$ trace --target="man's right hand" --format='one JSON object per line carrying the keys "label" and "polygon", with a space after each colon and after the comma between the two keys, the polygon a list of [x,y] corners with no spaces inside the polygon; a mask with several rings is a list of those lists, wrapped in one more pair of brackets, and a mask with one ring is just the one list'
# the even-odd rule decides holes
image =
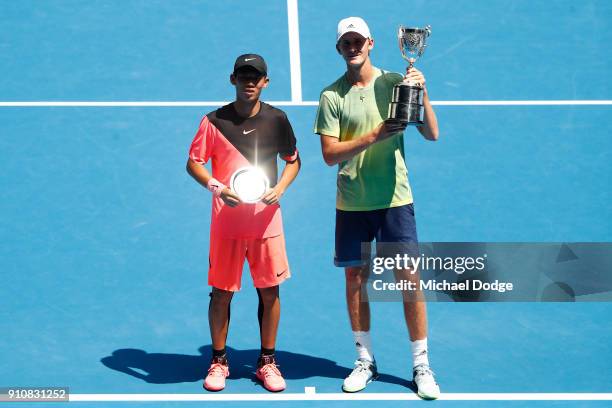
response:
{"label": "man's right hand", "polygon": [[346,141],[340,141],[338,137],[329,136],[321,133],[321,144],[323,156],[326,163],[331,166],[351,159],[356,155],[367,149],[372,144],[379,142],[404,131],[408,124],[403,124],[395,120],[387,119],[365,135]]}
{"label": "man's right hand", "polygon": [[242,203],[242,202],[238,195],[236,195],[233,191],[228,188],[225,188],[220,195],[220,197],[224,202],[227,205],[231,207],[235,207]]}
{"label": "man's right hand", "polygon": [[379,130],[376,138],[376,142],[384,140],[398,133],[402,133],[407,127],[407,123],[403,123],[393,119],[387,119],[379,125]]}

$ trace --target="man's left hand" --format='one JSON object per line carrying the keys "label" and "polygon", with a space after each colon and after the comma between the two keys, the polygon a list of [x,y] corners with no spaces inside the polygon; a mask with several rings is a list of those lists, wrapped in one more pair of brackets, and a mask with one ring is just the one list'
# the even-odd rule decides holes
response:
{"label": "man's left hand", "polygon": [[282,191],[276,187],[270,189],[267,194],[263,197],[261,201],[266,204],[268,205],[272,205],[273,204],[278,203],[284,192],[285,191]]}
{"label": "man's left hand", "polygon": [[425,87],[426,80],[422,72],[417,69],[413,67],[407,71],[406,77],[409,81],[417,83],[424,87]]}

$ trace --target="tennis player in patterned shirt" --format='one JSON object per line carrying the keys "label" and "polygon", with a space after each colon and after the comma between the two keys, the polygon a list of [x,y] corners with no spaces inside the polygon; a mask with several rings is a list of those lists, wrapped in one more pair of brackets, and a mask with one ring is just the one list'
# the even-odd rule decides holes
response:
{"label": "tennis player in patterned shirt", "polygon": [[[212,287],[209,309],[209,323],[212,340],[212,359],[203,387],[211,391],[223,390],[229,371],[226,342],[230,318],[230,305],[234,292],[239,291],[244,260],[248,261],[250,272],[259,297],[258,317],[260,326],[261,352],[257,365],[256,376],[268,391],[283,391],[286,385],[276,363],[274,353],[280,314],[279,284],[290,277],[279,200],[297,175],[300,167],[300,161],[292,128],[284,112],[261,101],[260,94],[268,85],[267,66],[263,58],[255,53],[237,57],[230,79],[236,90],[236,100],[206,115],[202,120],[190,148],[186,171],[199,183],[212,192],[213,199],[210,238],[208,284]],[[229,187],[231,177],[238,169],[254,167],[267,176],[271,188],[260,201],[253,203],[243,202],[236,192]],[[286,163],[278,182],[277,156]],[[212,161],[212,175],[203,165]]]}

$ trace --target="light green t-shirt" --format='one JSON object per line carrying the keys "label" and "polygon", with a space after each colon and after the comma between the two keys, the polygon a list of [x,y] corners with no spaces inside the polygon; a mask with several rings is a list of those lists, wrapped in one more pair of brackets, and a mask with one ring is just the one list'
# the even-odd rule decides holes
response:
{"label": "light green t-shirt", "polygon": [[[349,160],[339,164],[337,179],[337,200],[336,207],[341,210],[352,211],[362,211],[394,207],[412,203],[413,199],[408,180],[408,171],[405,163],[403,133],[398,134],[372,145]],[[337,137],[342,141],[346,141],[361,137],[372,130],[388,117],[388,111],[394,85],[403,79],[402,74],[390,73],[374,67],[375,75],[372,81],[365,87],[352,86],[344,75],[321,92],[320,101],[313,132],[322,135]]]}

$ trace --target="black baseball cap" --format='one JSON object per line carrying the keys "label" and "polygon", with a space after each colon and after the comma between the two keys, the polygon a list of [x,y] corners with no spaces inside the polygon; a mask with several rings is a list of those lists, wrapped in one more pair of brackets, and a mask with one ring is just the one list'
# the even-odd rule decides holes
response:
{"label": "black baseball cap", "polygon": [[267,75],[267,67],[266,63],[263,58],[259,55],[255,54],[243,54],[238,57],[235,62],[234,67],[234,75],[238,69],[245,67],[251,67],[253,68],[263,75]]}

